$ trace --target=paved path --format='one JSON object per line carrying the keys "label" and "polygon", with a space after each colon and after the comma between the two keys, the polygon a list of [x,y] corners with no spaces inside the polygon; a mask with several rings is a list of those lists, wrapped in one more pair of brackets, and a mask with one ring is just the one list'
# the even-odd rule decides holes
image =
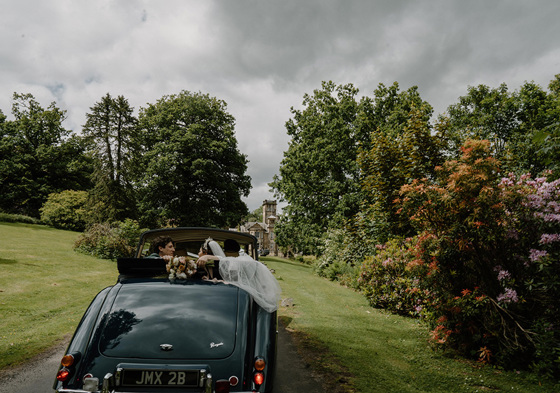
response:
{"label": "paved path", "polygon": [[[46,353],[39,356],[27,364],[9,372],[0,372],[0,393],[54,393],[52,387],[61,357],[63,356],[68,342],[66,341]],[[280,326],[278,344],[278,365],[274,393],[322,393],[323,390],[319,382],[311,378],[311,372],[299,356],[289,335],[284,328]]]}

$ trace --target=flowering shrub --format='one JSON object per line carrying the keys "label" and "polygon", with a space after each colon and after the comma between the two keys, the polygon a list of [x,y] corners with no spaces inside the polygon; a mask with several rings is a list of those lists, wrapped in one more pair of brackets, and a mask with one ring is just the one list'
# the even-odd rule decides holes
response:
{"label": "flowering shrub", "polygon": [[429,292],[420,289],[418,275],[420,269],[415,265],[415,251],[419,244],[418,238],[403,240],[392,240],[383,245],[378,245],[376,254],[366,258],[361,267],[358,283],[358,287],[367,298],[372,306],[378,308],[384,308],[396,313],[403,315],[419,316],[425,301],[426,296]]}
{"label": "flowering shrub", "polygon": [[[560,180],[548,181],[544,176],[533,180],[530,175],[523,175],[518,179],[514,174],[500,180],[498,162],[489,155],[489,144],[484,141],[469,141],[464,145],[462,157],[458,160],[449,161],[437,170],[437,181],[417,180],[401,189],[400,213],[410,217],[424,242],[407,244],[405,250],[392,250],[386,255],[380,254],[373,259],[404,257],[400,264],[410,269],[394,271],[395,275],[418,277],[418,283],[409,286],[409,290],[417,290],[425,295],[422,301],[422,315],[432,326],[432,339],[435,344],[453,347],[484,362],[496,362],[509,367],[532,366],[542,372],[559,377],[560,370],[560,260]],[[406,300],[405,288],[396,288],[399,296]],[[376,285],[375,278],[369,278],[371,285]]]}

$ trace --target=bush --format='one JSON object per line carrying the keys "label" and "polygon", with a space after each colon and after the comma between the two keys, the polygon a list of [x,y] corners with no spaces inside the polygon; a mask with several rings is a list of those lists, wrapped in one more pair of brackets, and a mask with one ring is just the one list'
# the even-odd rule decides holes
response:
{"label": "bush", "polygon": [[[489,156],[489,143],[482,141],[470,141],[465,144],[461,159],[447,162],[438,172],[437,182],[418,180],[402,188],[401,213],[409,217],[420,233],[421,243],[409,243],[404,251],[395,249],[388,256],[408,256],[410,272],[399,270],[394,275],[402,277],[416,274],[419,279],[418,286],[425,293],[422,314],[433,328],[432,337],[435,344],[451,347],[485,362],[495,362],[505,367],[515,368],[530,366],[542,373],[558,378],[560,374],[560,302],[560,221],[560,180],[550,182],[544,177],[533,180],[528,174],[517,178],[514,174],[500,181],[498,162]],[[404,296],[407,290],[401,290],[400,296]]]}
{"label": "bush", "polygon": [[59,193],[50,193],[47,200],[40,209],[41,219],[44,223],[59,229],[78,231],[83,231],[86,225],[87,215],[86,204],[88,196],[87,191],[80,191],[66,190]]}
{"label": "bush", "polygon": [[115,260],[120,257],[134,257],[139,237],[144,230],[139,228],[138,222],[126,218],[125,222],[103,223],[93,224],[89,229],[78,238],[74,246],[75,249],[81,252],[95,256],[99,258]]}
{"label": "bush", "polygon": [[358,282],[358,287],[367,298],[372,306],[376,308],[384,308],[400,315],[419,316],[425,302],[426,293],[419,286],[418,269],[411,269],[415,262],[414,251],[419,243],[418,238],[411,238],[403,241],[395,239],[390,241],[383,245],[378,245],[376,254],[366,258],[361,267]]}
{"label": "bush", "polygon": [[363,242],[358,241],[354,232],[350,228],[344,229],[335,228],[337,229],[330,229],[327,233],[321,249],[321,256],[315,261],[314,270],[320,276],[325,277],[332,281],[337,280],[346,285],[356,288],[357,286],[358,267],[367,253]]}
{"label": "bush", "polygon": [[12,214],[0,212],[0,222],[10,222],[15,223],[13,222],[32,224],[42,224],[42,222],[38,219],[33,217],[17,214]]}

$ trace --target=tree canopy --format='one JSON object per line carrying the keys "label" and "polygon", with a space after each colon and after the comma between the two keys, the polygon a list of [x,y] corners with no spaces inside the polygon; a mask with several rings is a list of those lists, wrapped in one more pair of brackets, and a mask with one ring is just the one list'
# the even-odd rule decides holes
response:
{"label": "tree canopy", "polygon": [[164,97],[140,111],[138,142],[142,153],[137,164],[142,170],[137,181],[140,214],[146,224],[157,225],[208,226],[224,227],[236,225],[247,212],[247,207],[240,197],[247,196],[251,187],[250,178],[246,173],[247,167],[247,157],[239,152],[234,132],[235,121],[232,115],[227,112],[227,106],[225,102],[206,94],[183,91],[179,94]]}
{"label": "tree canopy", "polygon": [[2,191],[0,195],[0,211],[38,217],[40,208],[47,199],[49,194],[67,189],[84,190],[90,187],[89,174],[91,170],[91,161],[84,153],[84,143],[82,139],[72,134],[62,126],[66,114],[52,102],[45,110],[31,94],[20,94],[14,93],[12,111],[15,120],[8,120],[0,113],[0,183]]}

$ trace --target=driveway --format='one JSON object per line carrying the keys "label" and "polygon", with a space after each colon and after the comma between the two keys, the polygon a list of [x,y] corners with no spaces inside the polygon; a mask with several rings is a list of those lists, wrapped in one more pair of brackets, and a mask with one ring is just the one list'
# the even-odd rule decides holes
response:
{"label": "driveway", "polygon": [[[60,360],[64,354],[68,341],[65,341],[48,352],[41,355],[24,365],[8,371],[0,371],[0,393],[54,393],[52,387]],[[311,372],[299,355],[289,335],[283,327],[279,324],[278,353],[278,362],[274,393],[320,393],[324,392],[320,382],[311,377]]]}

